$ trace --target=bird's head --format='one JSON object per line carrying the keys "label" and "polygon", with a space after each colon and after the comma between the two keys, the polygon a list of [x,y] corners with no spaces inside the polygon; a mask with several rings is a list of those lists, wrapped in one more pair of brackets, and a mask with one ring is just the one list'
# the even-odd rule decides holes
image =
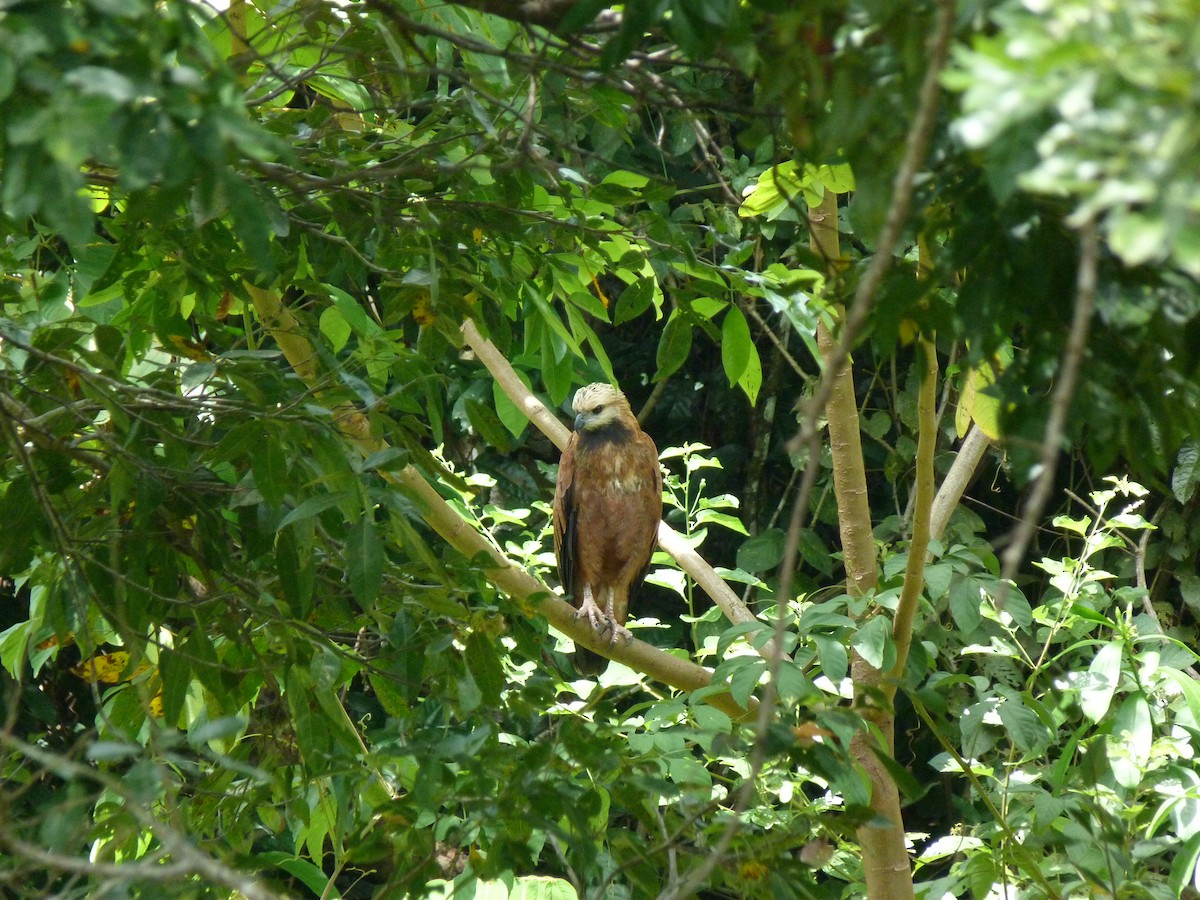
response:
{"label": "bird's head", "polygon": [[623,393],[606,383],[593,383],[578,390],[573,398],[572,407],[576,415],[574,425],[576,432],[593,432],[615,424],[632,415],[628,402]]}

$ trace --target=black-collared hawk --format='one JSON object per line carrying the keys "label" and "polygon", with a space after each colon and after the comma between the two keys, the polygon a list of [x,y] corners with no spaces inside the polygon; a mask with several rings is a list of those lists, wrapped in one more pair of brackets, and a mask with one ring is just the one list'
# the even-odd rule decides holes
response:
{"label": "black-collared hawk", "polygon": [[[652,439],[642,431],[624,394],[607,384],[595,383],[579,389],[573,398],[574,430],[563,452],[556,485],[553,511],[555,551],[562,585],[581,617],[585,616],[596,630],[627,641],[631,635],[624,625],[628,618],[630,597],[642,586],[656,542],[662,507],[662,488],[657,449]],[[585,648],[577,647],[575,665],[580,674],[591,675],[605,671],[607,659]]]}

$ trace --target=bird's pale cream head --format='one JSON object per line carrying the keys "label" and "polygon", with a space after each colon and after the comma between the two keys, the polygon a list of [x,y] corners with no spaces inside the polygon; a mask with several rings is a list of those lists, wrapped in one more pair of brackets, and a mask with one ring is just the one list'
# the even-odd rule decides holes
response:
{"label": "bird's pale cream head", "polygon": [[594,431],[613,424],[629,413],[629,404],[623,393],[606,383],[593,383],[578,390],[573,398],[572,407],[576,414],[575,423],[575,431]]}

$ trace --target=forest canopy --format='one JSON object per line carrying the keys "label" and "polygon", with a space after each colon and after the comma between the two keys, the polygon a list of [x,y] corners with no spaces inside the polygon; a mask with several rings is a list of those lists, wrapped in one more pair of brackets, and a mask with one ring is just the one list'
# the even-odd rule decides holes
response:
{"label": "forest canopy", "polygon": [[[285,0],[0,0],[0,893],[14,897],[973,897],[1181,897],[1200,893],[1200,693],[1196,669],[1200,595],[1200,168],[1196,2],[1044,0],[907,4],[694,0],[614,4],[584,0]],[[664,527],[625,642],[597,632],[565,601],[554,561],[550,502],[575,390],[598,381],[619,386],[661,453]],[[604,674],[583,678],[571,662],[575,643],[612,658]]]}

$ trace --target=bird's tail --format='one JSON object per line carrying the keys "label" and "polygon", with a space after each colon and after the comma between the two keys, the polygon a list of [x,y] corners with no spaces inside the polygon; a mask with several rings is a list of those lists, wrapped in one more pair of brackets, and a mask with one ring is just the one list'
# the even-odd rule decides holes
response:
{"label": "bird's tail", "polygon": [[580,675],[589,676],[599,675],[605,671],[609,662],[607,658],[577,644],[573,659],[575,668]]}

